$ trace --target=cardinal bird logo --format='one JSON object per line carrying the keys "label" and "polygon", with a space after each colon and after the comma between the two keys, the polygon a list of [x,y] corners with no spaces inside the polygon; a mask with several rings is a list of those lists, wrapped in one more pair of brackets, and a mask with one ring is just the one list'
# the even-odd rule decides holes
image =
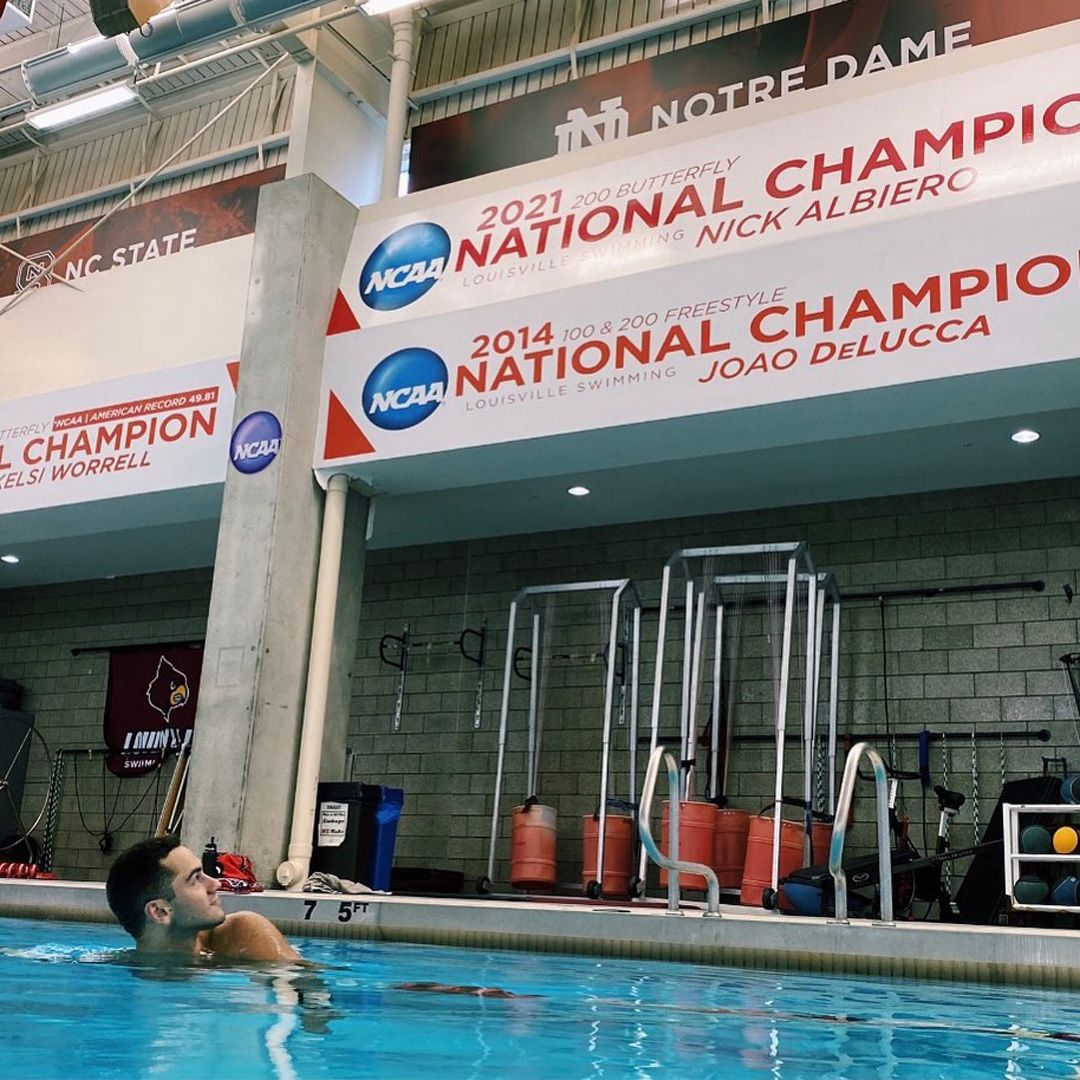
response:
{"label": "cardinal bird logo", "polygon": [[171,723],[171,715],[174,710],[182,707],[187,703],[190,693],[187,676],[162,655],[158,663],[156,674],[147,687],[146,694],[148,702],[153,709],[160,713],[166,724]]}

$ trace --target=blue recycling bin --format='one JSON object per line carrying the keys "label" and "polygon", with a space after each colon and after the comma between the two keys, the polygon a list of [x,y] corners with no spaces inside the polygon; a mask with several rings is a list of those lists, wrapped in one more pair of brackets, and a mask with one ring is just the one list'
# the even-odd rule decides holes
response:
{"label": "blue recycling bin", "polygon": [[405,795],[402,789],[351,782],[322,782],[318,788],[316,817],[310,870],[330,873],[345,879],[361,882],[376,890],[389,890],[397,828]]}
{"label": "blue recycling bin", "polygon": [[376,890],[389,890],[398,822],[401,815],[404,798],[404,790],[385,786],[362,784],[360,849],[363,871],[361,882]]}

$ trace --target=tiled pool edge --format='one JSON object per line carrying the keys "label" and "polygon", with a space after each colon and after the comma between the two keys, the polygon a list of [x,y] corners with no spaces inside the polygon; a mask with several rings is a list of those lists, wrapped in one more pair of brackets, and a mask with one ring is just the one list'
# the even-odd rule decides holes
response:
{"label": "tiled pool edge", "polygon": [[[426,944],[495,950],[507,949],[803,972],[1071,989],[1080,988],[1080,931],[910,924],[885,927],[861,921],[847,925],[726,909],[720,919],[707,919],[694,910],[676,918],[656,909],[617,910],[511,901],[267,893],[225,898],[226,907],[261,910],[288,935]],[[111,923],[102,885],[95,883],[1,881],[0,916]]]}

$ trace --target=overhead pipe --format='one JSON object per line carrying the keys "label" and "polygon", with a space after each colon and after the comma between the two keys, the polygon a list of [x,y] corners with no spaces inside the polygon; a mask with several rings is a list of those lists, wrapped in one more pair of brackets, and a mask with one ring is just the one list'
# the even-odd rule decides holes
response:
{"label": "overhead pipe", "polygon": [[[153,16],[143,27],[126,35],[74,43],[30,59],[20,65],[21,73],[32,103],[37,104],[82,90],[150,63],[155,63],[193,48],[230,37],[243,30],[278,21],[287,16],[319,6],[320,0],[197,0],[177,7],[170,7]],[[353,14],[360,10],[355,2],[344,13]]]}
{"label": "overhead pipe", "polygon": [[349,483],[347,475],[336,474],[329,478],[325,496],[314,610],[290,838],[287,857],[277,868],[276,876],[279,884],[293,891],[299,890],[309,876],[317,795],[326,713]]}
{"label": "overhead pipe", "polygon": [[408,122],[409,97],[412,82],[416,16],[413,7],[394,12],[392,22],[393,37],[392,60],[380,196],[382,200],[396,197],[399,189],[402,157]]}

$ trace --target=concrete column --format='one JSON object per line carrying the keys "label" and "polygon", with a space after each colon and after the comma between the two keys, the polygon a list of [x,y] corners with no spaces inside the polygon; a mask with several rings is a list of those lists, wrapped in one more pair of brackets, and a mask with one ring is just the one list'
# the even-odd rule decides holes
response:
{"label": "concrete column", "polygon": [[[298,751],[324,498],[312,472],[326,328],[355,223],[356,209],[317,177],[308,174],[265,187],[261,192],[243,339],[235,421],[262,409],[277,415],[284,431],[280,452],[267,468],[251,475],[229,468],[225,487],[183,830],[184,841],[197,852],[212,833],[221,848],[251,855],[260,879],[269,882],[287,847]],[[346,730],[348,694],[344,686],[355,650],[362,557],[366,500],[354,495],[347,541],[352,577],[342,577],[349,593],[337,620],[330,709],[346,712],[329,719],[327,730],[338,740]],[[330,760],[344,760],[344,742]]]}

